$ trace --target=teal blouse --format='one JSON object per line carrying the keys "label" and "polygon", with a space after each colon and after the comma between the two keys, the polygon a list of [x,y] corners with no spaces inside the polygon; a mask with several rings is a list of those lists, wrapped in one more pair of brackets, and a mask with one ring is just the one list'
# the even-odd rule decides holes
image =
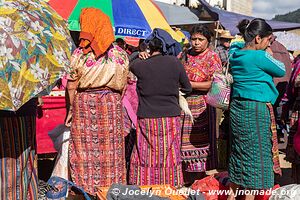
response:
{"label": "teal blouse", "polygon": [[[232,98],[242,98],[262,102],[268,102],[274,104],[278,96],[278,92],[275,86],[273,81],[273,77],[283,77],[285,74],[285,65],[281,62],[273,58],[268,52],[261,50],[244,50],[237,48],[231,50],[230,65],[231,72],[234,81],[232,85]],[[234,44],[233,47],[237,47]]]}

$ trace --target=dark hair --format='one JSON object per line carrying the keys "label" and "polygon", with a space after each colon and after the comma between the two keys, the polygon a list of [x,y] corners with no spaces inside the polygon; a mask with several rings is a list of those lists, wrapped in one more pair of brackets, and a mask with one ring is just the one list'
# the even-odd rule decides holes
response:
{"label": "dark hair", "polygon": [[236,27],[237,27],[241,35],[243,35],[245,32],[245,30],[247,26],[250,22],[250,20],[246,19],[242,19],[244,20],[240,21]]}
{"label": "dark hair", "polygon": [[144,44],[145,39],[139,39],[139,44],[140,46],[143,42]]}
{"label": "dark hair", "polygon": [[197,25],[193,26],[190,32],[191,38],[193,34],[197,34],[197,33],[202,35],[209,41],[207,42],[211,42],[211,38],[213,34],[212,33],[207,26],[200,24],[201,25]]}
{"label": "dark hair", "polygon": [[69,31],[74,43],[76,47],[79,47],[80,41],[80,37],[79,39],[80,33],[79,31]]}
{"label": "dark hair", "polygon": [[270,25],[263,19],[259,18],[256,18],[251,21],[245,19],[239,22],[239,23],[237,26],[237,27],[242,35],[246,43],[252,42],[251,41],[258,35],[262,38],[271,35],[273,31]]}
{"label": "dark hair", "polygon": [[144,39],[139,39],[139,46],[138,47],[139,51],[145,51],[147,48],[147,44],[146,44]]}
{"label": "dark hair", "polygon": [[155,37],[156,38],[154,38],[151,40],[150,40],[148,45],[151,53],[154,52],[161,52],[162,54],[163,48],[163,44],[161,40]]}
{"label": "dark hair", "polygon": [[117,38],[116,41],[118,43],[126,44],[125,43],[125,41],[121,38]]}

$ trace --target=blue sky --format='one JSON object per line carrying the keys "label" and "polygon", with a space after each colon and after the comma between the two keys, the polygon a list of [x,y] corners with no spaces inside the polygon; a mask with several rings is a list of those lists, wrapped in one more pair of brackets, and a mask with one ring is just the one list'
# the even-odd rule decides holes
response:
{"label": "blue sky", "polygon": [[253,16],[255,17],[259,17],[267,19],[272,19],[277,14],[283,14],[296,10],[300,8],[300,0],[253,0]]}

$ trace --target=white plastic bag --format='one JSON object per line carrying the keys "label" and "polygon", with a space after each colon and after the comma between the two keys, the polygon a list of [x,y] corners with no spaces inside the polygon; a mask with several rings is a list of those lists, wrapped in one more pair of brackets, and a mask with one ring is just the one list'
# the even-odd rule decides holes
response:
{"label": "white plastic bag", "polygon": [[272,191],[272,197],[271,195],[270,200],[299,200],[300,198],[300,185],[295,184],[291,184],[275,189],[277,190]]}
{"label": "white plastic bag", "polygon": [[67,181],[69,176],[68,169],[68,153],[70,134],[70,129],[63,124],[60,124],[55,128],[47,134],[51,137],[51,138],[54,144],[54,146],[58,153],[52,174],[52,176],[57,176],[66,179]]}
{"label": "white plastic bag", "polygon": [[184,96],[185,94],[180,91],[179,92],[179,105],[181,109],[182,109],[185,114],[190,116],[190,117],[193,124],[194,120],[191,110],[189,108],[188,103]]}

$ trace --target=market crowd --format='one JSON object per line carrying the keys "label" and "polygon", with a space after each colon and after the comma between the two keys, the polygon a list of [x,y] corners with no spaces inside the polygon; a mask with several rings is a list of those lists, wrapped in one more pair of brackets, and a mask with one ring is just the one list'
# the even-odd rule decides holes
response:
{"label": "market crowd", "polygon": [[[215,30],[218,34],[216,39],[212,30],[204,25],[196,25],[189,31],[188,42],[177,43],[166,31],[156,28],[147,39],[141,40],[138,47],[130,46],[121,39],[115,39],[112,25],[108,16],[98,9],[88,8],[83,10],[80,16],[81,28],[78,47],[74,50],[68,70],[66,96],[68,109],[65,125],[70,128],[71,137],[69,149],[69,164],[71,180],[92,196],[96,195],[97,187],[109,187],[114,183],[137,185],[158,185],[169,184],[176,187],[190,186],[195,180],[205,177],[205,171],[221,167],[228,170],[230,181],[230,190],[235,191],[239,188],[254,190],[268,189],[274,187],[276,174],[281,175],[276,124],[276,113],[274,114],[274,105],[278,100],[279,93],[274,82],[274,78],[286,76],[286,68],[292,69],[279,100],[284,103],[282,115],[279,121],[283,123],[291,120],[287,151],[287,158],[292,163],[295,182],[300,184],[300,162],[299,155],[294,149],[293,138],[297,133],[299,113],[300,61],[299,56],[286,65],[275,58],[272,46],[276,41],[271,26],[263,19],[243,20],[237,25],[240,32],[237,36],[232,36],[228,30]],[[0,111],[1,154],[0,197],[5,200],[8,193],[32,199],[37,199],[37,175],[36,156],[33,151],[18,152],[18,146],[34,146],[36,102],[32,100],[16,113]],[[214,73],[223,73],[227,66],[233,78],[229,109],[224,112],[206,103],[206,97],[214,80]],[[11,155],[9,163],[3,155]],[[24,165],[23,160],[29,157],[29,163]],[[218,40],[218,46],[214,47],[214,39]],[[247,195],[246,199],[255,199],[252,195]],[[222,149],[220,145],[223,141],[226,148]],[[231,194],[228,199],[236,199]],[[16,174],[23,173],[21,178]],[[292,116],[287,114],[292,110]]]}

